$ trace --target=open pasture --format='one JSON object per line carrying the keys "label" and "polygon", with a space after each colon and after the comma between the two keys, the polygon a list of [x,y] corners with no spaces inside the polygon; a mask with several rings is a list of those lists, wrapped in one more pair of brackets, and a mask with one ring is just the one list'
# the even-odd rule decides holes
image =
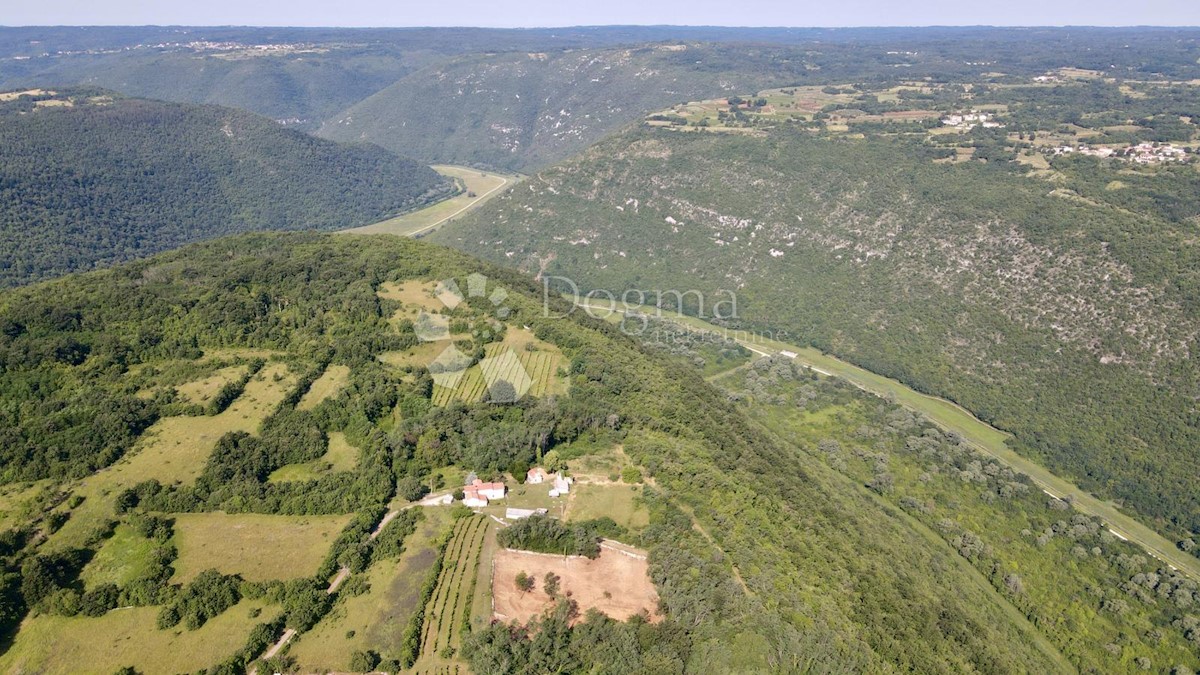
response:
{"label": "open pasture", "polygon": [[324,401],[340,392],[349,382],[350,371],[349,367],[342,365],[329,365],[319,379],[314,381],[296,407],[301,410],[311,410]]}
{"label": "open pasture", "polygon": [[357,467],[359,450],[348,442],[343,432],[330,432],[328,442],[328,449],[322,456],[309,462],[285,465],[270,474],[269,481],[276,482],[315,480],[326,474],[351,471]]}
{"label": "open pasture", "polygon": [[350,519],[352,515],[316,516],[288,516],[252,514],[214,513],[178,514],[175,518],[175,541],[178,552],[173,583],[185,583],[206,569],[216,569],[224,574],[239,574],[251,581],[285,580],[309,576],[316,573],[330,546]]}
{"label": "open pasture", "polygon": [[72,511],[70,519],[50,540],[51,548],[79,546],[107,519],[114,515],[112,500],[120,491],[152,478],[164,484],[192,482],[200,475],[217,441],[225,434],[236,431],[255,433],[261,423],[282,402],[297,380],[283,363],[270,363],[251,379],[242,395],[219,415],[183,416],[163,418],[149,428],[132,451],[115,464],[81,480],[71,492],[83,498],[82,504]]}
{"label": "open pasture", "polygon": [[584,521],[608,516],[619,525],[631,530],[639,530],[649,525],[649,512],[641,500],[642,486],[613,483],[600,484],[577,482],[569,493],[566,511],[566,521]]}
{"label": "open pasture", "polygon": [[238,380],[244,376],[248,367],[244,365],[236,365],[219,369],[210,375],[201,379],[192,381],[179,385],[175,389],[180,399],[188,403],[205,405],[227,384]]}
{"label": "open pasture", "polygon": [[372,565],[365,573],[370,590],[360,595],[338,599],[338,604],[310,631],[304,634],[290,647],[289,654],[297,660],[300,672],[343,672],[349,670],[350,658],[355,651],[372,650],[382,654],[393,653],[398,645],[398,639],[418,605],[424,580],[437,558],[437,547],[452,525],[448,509],[430,508],[425,510],[413,533],[405,540],[404,551],[397,560],[385,560]]}
{"label": "open pasture", "polygon": [[156,618],[160,607],[136,607],[113,610],[100,617],[66,617],[46,615],[25,618],[11,646],[0,658],[0,671],[7,673],[71,674],[86,673],[109,674],[129,665],[145,675],[169,675],[181,672],[193,672],[216,664],[244,645],[248,634],[255,625],[270,620],[278,610],[259,601],[245,600],[205,623],[198,630],[186,630],[181,627],[165,630],[156,629]]}

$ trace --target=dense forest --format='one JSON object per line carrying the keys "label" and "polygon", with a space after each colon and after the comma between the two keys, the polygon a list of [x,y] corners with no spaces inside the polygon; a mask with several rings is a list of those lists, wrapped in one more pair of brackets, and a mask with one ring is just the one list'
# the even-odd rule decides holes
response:
{"label": "dense forest", "polygon": [[372,146],[342,146],[282,128],[272,121],[232,109],[125,98],[99,90],[70,90],[57,93],[38,93],[0,100],[0,285],[12,285],[144,256],[197,240],[249,230],[337,229],[368,224],[447,196],[455,187],[429,168]]}

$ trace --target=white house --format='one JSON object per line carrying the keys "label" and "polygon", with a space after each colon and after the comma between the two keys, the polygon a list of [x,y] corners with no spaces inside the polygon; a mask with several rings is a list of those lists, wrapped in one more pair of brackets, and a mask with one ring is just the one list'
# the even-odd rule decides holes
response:
{"label": "white house", "polygon": [[463,491],[464,496],[463,504],[471,508],[482,508],[488,506],[491,499],[504,499],[506,492],[506,487],[503,482],[484,482],[476,477],[470,485],[464,486]]}
{"label": "white house", "polygon": [[563,476],[561,472],[554,475],[553,488],[549,491],[549,496],[553,497],[568,494],[570,490],[570,485],[575,481],[571,478]]}
{"label": "white house", "polygon": [[463,504],[470,508],[482,508],[488,506],[490,500],[473,488],[467,486],[464,490]]}
{"label": "white house", "polygon": [[534,467],[528,471],[526,479],[526,484],[543,484],[550,475],[541,467]]}

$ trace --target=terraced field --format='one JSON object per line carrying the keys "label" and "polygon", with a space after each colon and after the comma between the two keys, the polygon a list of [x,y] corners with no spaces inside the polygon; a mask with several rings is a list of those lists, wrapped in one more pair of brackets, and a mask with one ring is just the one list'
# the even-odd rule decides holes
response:
{"label": "terraced field", "polygon": [[463,628],[469,623],[481,550],[492,521],[482,515],[459,519],[444,555],[445,561],[434,592],[426,609],[421,638],[421,652],[412,672],[419,673],[455,673],[466,672],[465,664],[455,658],[461,648]]}
{"label": "terraced field", "polygon": [[534,351],[512,348],[506,343],[488,345],[486,349],[487,355],[480,363],[466,370],[455,388],[435,386],[432,401],[438,405],[448,405],[451,401],[477,402],[482,400],[490,382],[504,380],[513,384],[518,394],[538,397],[566,392],[566,381],[556,375],[563,356],[557,350],[541,349]]}

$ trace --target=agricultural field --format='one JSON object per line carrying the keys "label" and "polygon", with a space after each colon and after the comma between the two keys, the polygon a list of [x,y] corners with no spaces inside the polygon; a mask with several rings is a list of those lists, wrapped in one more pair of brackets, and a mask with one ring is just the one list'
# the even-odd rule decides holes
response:
{"label": "agricultural field", "polygon": [[252,514],[227,514],[215,512],[211,513],[179,514],[175,517],[175,541],[178,552],[173,583],[186,583],[203,571],[212,568],[226,574],[239,574],[251,581],[300,578],[315,574],[333,542],[350,519],[350,515],[322,516],[291,516]]}
{"label": "agricultural field", "polygon": [[566,510],[566,521],[584,521],[608,516],[618,524],[632,531],[638,531],[649,525],[649,512],[641,500],[642,490],[640,485],[610,484],[600,484],[577,482],[569,494]]}
{"label": "agricultural field", "polygon": [[282,466],[270,474],[269,482],[282,482],[316,480],[325,474],[352,471],[357,467],[360,450],[348,442],[343,432],[330,432],[328,436],[328,450],[320,457],[312,461]]}
{"label": "agricultural field", "polygon": [[475,595],[475,587],[480,556],[484,541],[494,521],[481,515],[459,519],[443,556],[444,563],[433,594],[426,608],[424,623],[422,627],[420,655],[414,667],[419,672],[448,669],[452,672],[462,672],[466,665],[453,657],[461,647],[464,626],[469,624]]}
{"label": "agricultural field", "polygon": [[485,172],[470,168],[447,165],[434,165],[434,170],[459,182],[462,191],[458,195],[415,211],[374,224],[342,231],[347,234],[391,234],[401,236],[418,236],[432,230],[449,221],[480,206],[490,198],[500,193],[504,187],[519,179],[517,175]]}
{"label": "agricultural field", "polygon": [[296,407],[301,410],[311,410],[325,400],[339,393],[349,382],[350,371],[349,367],[342,365],[329,365],[319,379],[314,381]]}
{"label": "agricultural field", "polygon": [[131,666],[144,675],[167,675],[195,670],[199,664],[214,664],[227,657],[243,645],[253,626],[271,619],[278,610],[259,601],[244,600],[193,631],[180,627],[164,630],[155,628],[159,607],[137,607],[114,610],[100,617],[66,617],[47,615],[25,618],[13,640],[12,646],[0,658],[0,671],[8,673],[112,673],[123,667]]}
{"label": "agricultural field", "polygon": [[565,394],[567,390],[567,380],[558,373],[562,360],[562,353],[554,346],[537,339],[527,330],[509,327],[502,342],[489,344],[485,347],[486,357],[477,364],[468,368],[452,387],[435,384],[433,400],[436,405],[446,405],[455,400],[474,402],[482,400],[490,384],[503,380],[513,384],[518,397],[526,395],[537,397]]}
{"label": "agricultural field", "polygon": [[[494,602],[494,618],[498,620],[526,622],[553,606],[555,600],[542,589],[544,575],[552,573],[561,577],[559,595],[567,594],[578,603],[580,616],[594,608],[615,619],[624,620],[638,614],[648,614],[652,621],[657,618],[658,595],[650,579],[645,552],[611,542],[603,542],[600,555],[594,560],[581,556],[565,556],[507,549],[498,550],[494,556],[492,586]],[[523,571],[535,580],[534,589],[522,592],[515,584],[516,576]]]}
{"label": "agricultural field", "polygon": [[364,573],[369,590],[363,594],[340,599],[332,611],[309,632],[305,633],[289,647],[289,655],[295,658],[300,672],[348,671],[351,655],[356,651],[372,650],[382,654],[394,651],[398,640],[420,600],[423,582],[437,559],[439,545],[449,533],[453,522],[448,508],[424,508],[414,533],[405,539],[404,550],[398,560],[389,560],[374,564]]}
{"label": "agricultural field", "polygon": [[80,481],[72,490],[72,495],[84,498],[79,507],[72,510],[70,520],[50,539],[51,548],[79,546],[107,519],[114,515],[112,500],[119,491],[153,478],[165,484],[194,481],[200,474],[218,440],[227,433],[238,431],[255,433],[261,422],[282,402],[297,380],[284,363],[273,362],[268,364],[250,380],[241,396],[220,414],[163,418],[149,428],[131,453],[116,463]]}

